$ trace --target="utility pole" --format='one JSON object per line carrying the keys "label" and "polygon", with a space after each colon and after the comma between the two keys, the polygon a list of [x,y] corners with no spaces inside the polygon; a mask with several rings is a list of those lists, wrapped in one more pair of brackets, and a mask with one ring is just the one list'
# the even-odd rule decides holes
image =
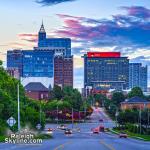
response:
{"label": "utility pole", "polygon": [[18,93],[17,91],[18,95],[18,133],[20,130],[20,103],[19,90],[19,81],[17,85],[17,89]]}
{"label": "utility pole", "polygon": [[116,126],[117,128],[118,119],[119,111],[118,113],[118,109],[117,107],[115,116],[116,118]]}
{"label": "utility pole", "polygon": [[140,128],[140,135],[141,133],[141,128],[142,130],[141,125],[141,105],[140,107],[139,116]]}
{"label": "utility pole", "polygon": [[86,119],[86,105],[84,108],[84,123]]}
{"label": "utility pole", "polygon": [[74,116],[73,107],[72,109],[72,130],[73,128],[74,121],[73,118],[74,120]]}
{"label": "utility pole", "polygon": [[40,101],[40,126],[41,124],[41,99]]}
{"label": "utility pole", "polygon": [[149,108],[148,109],[148,128],[150,124],[150,119]]}
{"label": "utility pole", "polygon": [[58,108],[58,104],[57,107],[57,126],[58,124],[58,110],[59,112]]}
{"label": "utility pole", "polygon": [[80,110],[79,112],[79,123],[81,118],[80,115]]}

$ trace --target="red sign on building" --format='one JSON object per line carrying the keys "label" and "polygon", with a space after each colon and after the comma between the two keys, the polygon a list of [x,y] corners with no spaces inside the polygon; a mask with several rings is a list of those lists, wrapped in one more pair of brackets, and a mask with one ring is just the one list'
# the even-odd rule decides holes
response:
{"label": "red sign on building", "polygon": [[111,57],[116,57],[114,58],[120,57],[120,52],[88,52],[87,55],[88,58],[93,57],[100,57],[104,58]]}

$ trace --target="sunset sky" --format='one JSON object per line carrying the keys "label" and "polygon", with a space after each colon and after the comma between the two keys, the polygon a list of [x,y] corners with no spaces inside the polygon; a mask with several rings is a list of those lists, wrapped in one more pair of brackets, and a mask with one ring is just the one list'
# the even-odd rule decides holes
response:
{"label": "sunset sky", "polygon": [[82,55],[88,51],[121,51],[123,56],[128,56],[132,62],[141,62],[145,65],[150,65],[150,0],[4,0],[0,2],[0,17],[1,21],[0,28],[0,57],[4,62],[4,66],[6,63],[6,53],[8,49],[14,49],[18,48],[27,49],[31,49],[37,45],[37,34],[39,30],[42,20],[43,20],[46,31],[48,37],[68,37],[72,39],[72,53],[74,56],[74,85],[78,88],[82,88],[83,84],[83,61],[81,58]]}

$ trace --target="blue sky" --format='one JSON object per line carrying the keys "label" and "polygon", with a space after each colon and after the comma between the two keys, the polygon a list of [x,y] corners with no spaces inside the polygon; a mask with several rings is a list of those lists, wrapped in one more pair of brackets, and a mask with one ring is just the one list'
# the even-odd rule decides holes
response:
{"label": "blue sky", "polygon": [[0,37],[0,58],[5,61],[6,60],[5,55],[7,50],[15,48],[30,49],[34,46],[36,46],[37,33],[40,27],[43,18],[44,22],[45,28],[49,37],[70,37],[73,42],[72,47],[72,51],[74,55],[75,69],[74,73],[75,75],[75,87],[81,88],[83,84],[83,61],[81,57],[85,52],[90,51],[121,51],[123,56],[128,56],[134,62],[141,62],[145,65],[149,65],[150,61],[150,11],[149,0],[128,0],[124,1],[118,0],[104,0],[106,1],[98,0],[23,0],[5,0],[0,2],[0,16],[1,20]]}

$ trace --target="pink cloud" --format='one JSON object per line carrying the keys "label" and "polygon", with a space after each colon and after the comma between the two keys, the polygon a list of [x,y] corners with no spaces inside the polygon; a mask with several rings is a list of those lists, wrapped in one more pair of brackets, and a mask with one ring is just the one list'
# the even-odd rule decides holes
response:
{"label": "pink cloud", "polygon": [[18,34],[19,39],[26,41],[35,43],[36,42],[38,41],[38,35],[37,34],[27,33],[21,33],[23,34]]}

